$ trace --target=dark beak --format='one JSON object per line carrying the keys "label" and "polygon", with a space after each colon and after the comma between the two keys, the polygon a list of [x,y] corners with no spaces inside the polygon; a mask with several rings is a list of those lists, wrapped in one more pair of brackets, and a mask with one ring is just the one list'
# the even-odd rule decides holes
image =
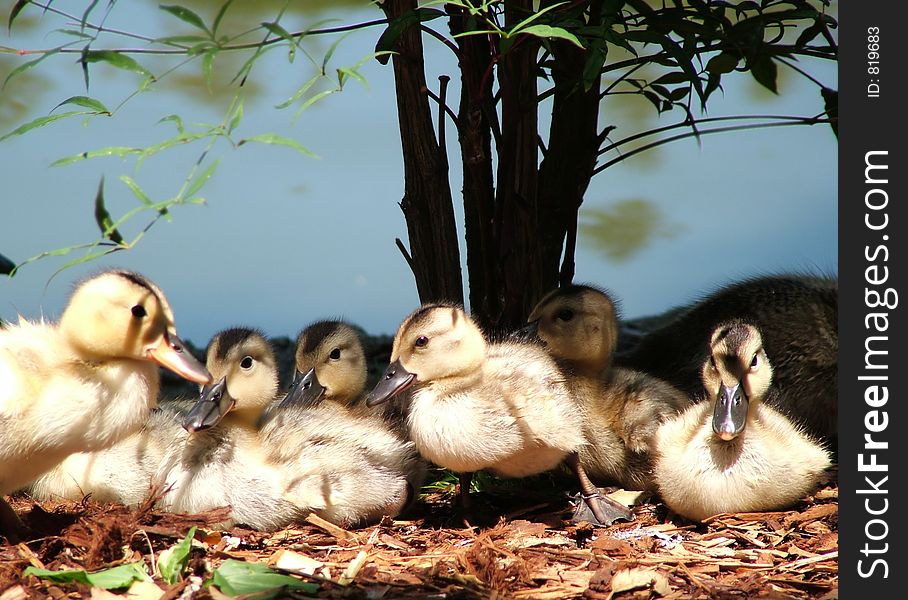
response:
{"label": "dark beak", "polygon": [[222,377],[218,382],[204,386],[200,393],[200,398],[185,417],[183,423],[183,428],[190,432],[195,432],[211,428],[218,424],[235,405],[235,401],[230,395],[227,389],[226,377]]}
{"label": "dark beak", "polygon": [[412,384],[416,380],[416,375],[412,374],[402,367],[399,360],[391,363],[375,387],[368,395],[366,399],[366,405],[372,407],[386,401]]}
{"label": "dark beak", "polygon": [[529,322],[526,326],[512,333],[510,337],[515,340],[521,342],[539,342],[541,341],[538,335],[538,320]]}
{"label": "dark beak", "polygon": [[287,394],[280,404],[280,408],[286,408],[291,406],[310,407],[315,407],[327,389],[319,383],[314,368],[304,374],[296,370]]}
{"label": "dark beak", "polygon": [[723,383],[720,387],[716,400],[713,417],[713,431],[722,439],[728,441],[733,439],[744,431],[749,402],[740,382],[733,386],[728,386]]}

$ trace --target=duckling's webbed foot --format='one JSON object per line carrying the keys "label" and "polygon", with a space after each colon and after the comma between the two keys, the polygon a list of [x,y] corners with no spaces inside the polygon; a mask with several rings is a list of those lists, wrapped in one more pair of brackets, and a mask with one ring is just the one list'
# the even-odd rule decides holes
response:
{"label": "duckling's webbed foot", "polygon": [[607,526],[620,519],[631,521],[634,519],[632,511],[626,507],[597,492],[593,495],[580,494],[580,501],[578,501],[571,519],[573,523],[588,522],[596,526]]}
{"label": "duckling's webbed foot", "polygon": [[632,511],[623,505],[602,495],[588,477],[580,462],[579,456],[575,452],[567,458],[566,463],[575,473],[579,481],[582,490],[580,495],[583,500],[578,502],[572,517],[573,522],[586,521],[597,526],[607,526],[619,519],[631,521],[634,519]]}

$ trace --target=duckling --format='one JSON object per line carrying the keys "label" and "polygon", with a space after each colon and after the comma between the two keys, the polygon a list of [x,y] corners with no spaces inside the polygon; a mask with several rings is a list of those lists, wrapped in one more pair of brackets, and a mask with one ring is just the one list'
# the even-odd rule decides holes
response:
{"label": "duckling", "polygon": [[258,425],[266,408],[275,400],[278,390],[277,360],[270,344],[260,332],[246,328],[234,328],[219,332],[208,346],[206,363],[215,381],[202,388],[199,400],[182,418],[182,426],[188,433],[184,441],[165,456],[156,476],[168,490],[157,505],[172,512],[197,513],[223,506],[231,506],[231,520],[264,531],[276,530],[304,517],[308,510],[284,498],[282,465],[272,462],[260,442]]}
{"label": "duckling", "polygon": [[344,527],[358,527],[377,522],[384,516],[395,517],[412,503],[425,477],[426,465],[419,455],[413,442],[405,440],[391,430],[382,418],[349,408],[340,402],[324,402],[311,406],[293,403],[268,412],[261,430],[262,443],[271,462],[282,465],[284,496],[299,506],[307,507],[326,520]]}
{"label": "duckling", "polygon": [[[228,372],[223,383],[233,391],[210,389],[186,418],[184,425],[189,430],[211,432],[219,423],[239,420],[245,431],[255,426],[258,441],[253,464],[264,462],[269,471],[279,472],[280,498],[302,511],[311,511],[340,526],[357,526],[379,521],[383,516],[396,516],[412,501],[424,478],[425,466],[414,446],[393,433],[378,415],[372,415],[356,402],[362,395],[366,377],[366,363],[358,335],[347,325],[335,327],[326,322],[309,328],[302,344],[304,358],[323,357],[328,360],[317,360],[291,394],[296,396],[264,412],[276,392],[277,374],[273,353],[259,352],[259,362],[268,366],[267,387],[262,379],[243,382],[247,389],[238,388]],[[210,367],[215,376],[222,371],[218,362],[242,373],[249,359],[258,356],[229,336],[222,336],[209,352]],[[246,473],[231,487],[243,487],[253,495],[261,493],[251,475]],[[238,505],[249,506],[254,500],[233,498],[234,514]],[[244,522],[261,530],[267,527],[247,516]],[[230,398],[247,398],[243,408]],[[275,482],[269,480],[264,487],[270,491]],[[256,342],[260,347],[267,342],[260,338]],[[314,349],[304,340],[313,340]]]}
{"label": "duckling", "polygon": [[299,335],[295,355],[296,369],[287,394],[281,404],[283,408],[296,402],[309,407],[323,401],[338,402],[356,412],[379,415],[387,421],[397,433],[405,433],[404,417],[399,403],[387,403],[374,407],[367,407],[363,401],[367,376],[367,367],[365,353],[361,337],[355,328],[349,324],[338,320],[325,320],[308,325]]}
{"label": "duckling", "polygon": [[488,344],[479,328],[459,306],[445,304],[426,304],[403,320],[394,339],[390,366],[367,398],[367,404],[376,405],[412,386],[408,416],[410,437],[421,454],[430,461],[460,474],[460,499],[465,506],[468,501],[469,484],[472,472],[486,468],[505,477],[525,477],[552,469],[563,461],[575,472],[581,484],[585,502],[600,524],[609,524],[618,518],[631,519],[631,513],[624,507],[602,496],[589,480],[579,461],[578,453],[584,445],[581,410],[553,359],[538,345],[509,342]]}
{"label": "duckling", "polygon": [[530,314],[528,331],[537,335],[545,344],[548,351],[570,375],[568,381],[573,393],[582,406],[584,418],[583,430],[588,444],[580,449],[580,462],[593,480],[618,484],[629,489],[655,489],[649,452],[653,434],[662,421],[690,404],[689,398],[671,385],[641,372],[611,366],[611,360],[616,346],[619,328],[615,304],[605,291],[586,285],[571,285],[554,290],[542,298]]}
{"label": "duckling", "polygon": [[812,491],[831,462],[829,453],[782,414],[762,402],[771,386],[773,368],[764,349],[762,336],[756,326],[736,320],[719,325],[711,335],[710,344],[711,352],[701,369],[702,383],[711,400],[695,404],[660,426],[655,435],[655,478],[661,495],[667,506],[677,513],[693,520],[702,520],[718,513],[776,510],[789,506]]}
{"label": "duckling", "polygon": [[266,407],[276,399],[278,383],[276,358],[269,343],[260,332],[246,328],[232,328],[216,334],[207,348],[207,366],[217,381],[203,387],[196,403],[183,400],[168,401],[152,412],[143,429],[110,448],[99,452],[75,454],[33,484],[29,491],[35,499],[64,498],[77,500],[89,493],[95,500],[137,505],[145,501],[153,486],[164,492],[156,506],[170,512],[196,513],[224,506],[231,506],[230,521],[221,524],[241,523],[260,530],[277,530],[304,516],[307,512],[283,498],[282,472],[266,459],[259,443],[257,423]]}
{"label": "duckling", "polygon": [[385,515],[396,516],[422,482],[424,465],[413,447],[389,432],[380,418],[354,414],[339,403],[323,403],[312,407],[296,405],[264,411],[274,401],[278,383],[276,360],[269,343],[258,331],[238,327],[217,334],[208,347],[207,364],[217,381],[204,387],[196,404],[170,401],[154,412],[144,430],[106,451],[73,456],[30,488],[36,498],[64,497],[76,500],[89,493],[96,499],[136,505],[145,500],[153,482],[168,490],[158,502],[160,508],[175,512],[199,512],[222,506],[231,506],[231,521],[222,524],[241,523],[260,530],[273,531],[303,518],[311,511],[341,526],[371,522]]}
{"label": "duckling", "polygon": [[810,435],[835,447],[837,436],[837,358],[838,348],[837,321],[838,287],[836,278],[805,275],[778,275],[750,279],[718,290],[682,313],[672,321],[644,336],[637,346],[625,357],[615,357],[618,364],[643,371],[667,381],[688,394],[697,394],[701,386],[700,369],[709,356],[709,337],[719,324],[732,319],[742,319],[757,326],[762,333],[766,352],[774,366],[773,384],[768,391],[765,402],[801,424]]}
{"label": "duckling", "polygon": [[[212,379],[206,368],[186,351],[176,333],[172,311],[162,291],[147,278],[129,271],[109,270],[81,282],[74,290],[58,324],[20,320],[19,325],[8,325],[0,331],[0,468],[0,495],[14,491],[60,463],[70,453],[107,448],[141,427],[156,404],[159,382],[157,363],[196,383],[205,384]],[[3,528],[15,529],[19,525],[5,520]]]}

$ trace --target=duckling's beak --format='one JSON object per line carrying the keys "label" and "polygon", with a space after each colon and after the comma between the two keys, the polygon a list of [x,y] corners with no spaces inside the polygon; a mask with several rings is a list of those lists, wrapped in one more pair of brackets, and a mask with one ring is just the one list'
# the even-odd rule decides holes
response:
{"label": "duckling's beak", "polygon": [[184,378],[193,382],[204,385],[208,384],[212,381],[212,377],[207,368],[187,351],[181,339],[173,333],[167,331],[156,346],[146,349],[146,356]]}
{"label": "duckling's beak", "polygon": [[522,342],[532,342],[541,341],[538,335],[538,320],[530,322],[525,326],[512,333],[510,337]]}
{"label": "duckling's beak", "polygon": [[218,424],[235,405],[235,401],[228,392],[225,375],[217,383],[206,385],[202,388],[199,399],[183,420],[183,428],[190,432],[195,432],[208,429]]}
{"label": "duckling's beak", "polygon": [[713,431],[722,439],[728,441],[738,436],[745,429],[749,400],[740,383],[730,386],[721,384],[716,400],[713,417]]}
{"label": "duckling's beak", "polygon": [[409,372],[401,365],[400,360],[391,363],[380,380],[366,398],[366,406],[371,407],[386,401],[412,384],[416,380],[416,375]]}
{"label": "duckling's beak", "polygon": [[292,380],[287,394],[281,402],[279,406],[285,408],[291,406],[295,406],[312,407],[316,405],[327,389],[319,383],[314,368],[304,374],[297,370]]}

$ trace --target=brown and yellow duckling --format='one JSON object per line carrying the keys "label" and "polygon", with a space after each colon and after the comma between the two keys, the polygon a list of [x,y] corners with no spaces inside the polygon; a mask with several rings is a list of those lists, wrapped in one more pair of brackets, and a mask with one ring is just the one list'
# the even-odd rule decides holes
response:
{"label": "brown and yellow duckling", "polygon": [[650,449],[653,435],[662,421],[690,404],[689,397],[665,382],[638,371],[612,366],[611,361],[617,342],[619,327],[615,304],[607,293],[591,286],[572,285],[553,290],[539,301],[529,317],[529,330],[545,342],[546,349],[559,363],[567,375],[570,388],[582,408],[584,434],[588,443],[579,450],[581,463],[590,477],[598,483],[617,484],[628,489],[654,489]]}
{"label": "brown and yellow duckling", "polygon": [[710,354],[701,367],[701,377],[708,399],[692,406],[660,426],[655,435],[655,477],[660,494],[668,507],[678,514],[693,520],[702,520],[718,513],[777,510],[786,508],[813,491],[831,463],[829,452],[803,432],[799,426],[764,402],[774,374],[757,327],[740,321],[731,321],[717,327],[710,338]]}
{"label": "brown and yellow duckling", "polygon": [[733,319],[741,319],[756,326],[761,331],[766,353],[774,367],[773,381],[766,394],[765,402],[802,425],[810,435],[835,447],[837,438],[837,402],[838,342],[837,325],[838,287],[836,278],[807,275],[776,275],[750,279],[722,288],[693,305],[665,325],[649,333],[625,356],[617,357],[618,364],[647,372],[670,383],[688,394],[698,395],[701,385],[701,367],[709,357],[710,337],[718,325]]}

